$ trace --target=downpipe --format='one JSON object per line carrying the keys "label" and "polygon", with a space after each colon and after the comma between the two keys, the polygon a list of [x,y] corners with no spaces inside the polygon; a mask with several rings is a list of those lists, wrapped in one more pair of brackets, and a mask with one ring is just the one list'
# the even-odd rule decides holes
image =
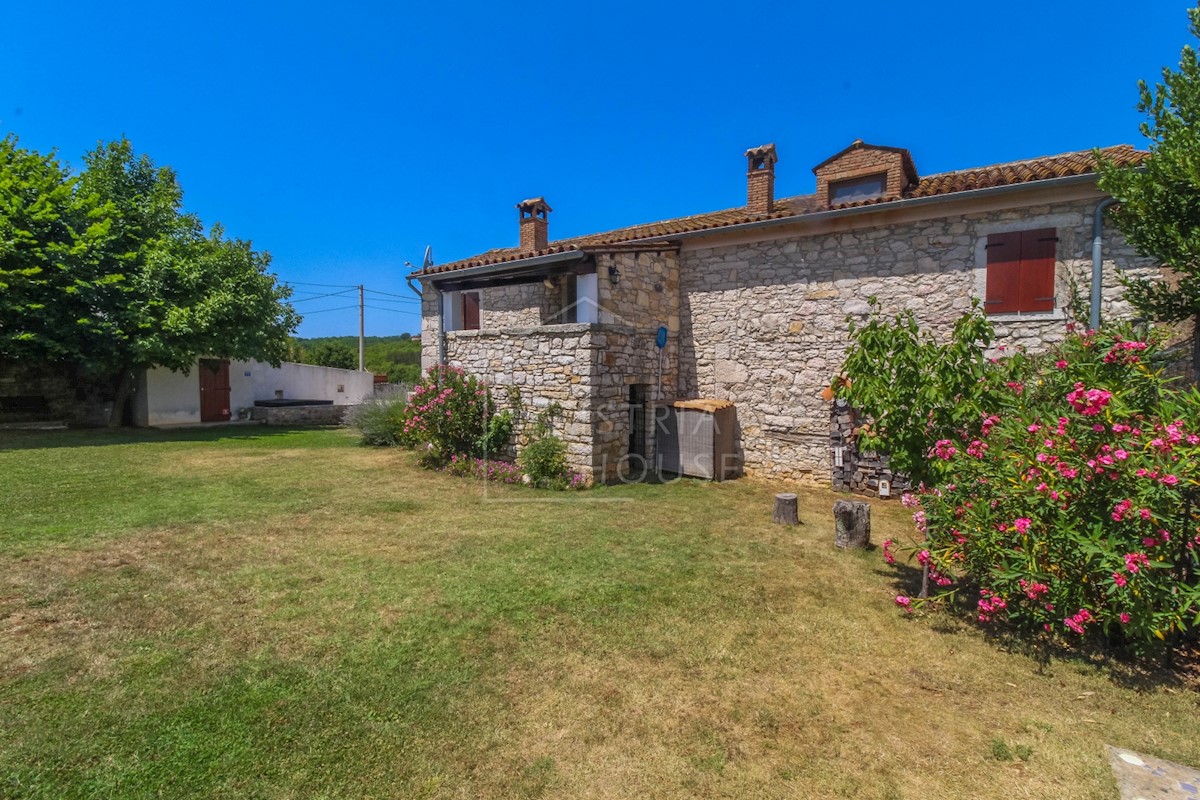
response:
{"label": "downpipe", "polygon": [[1092,253],[1092,272],[1089,325],[1090,329],[1097,330],[1100,326],[1100,315],[1102,280],[1102,250],[1103,212],[1117,202],[1115,198],[1109,197],[1099,203],[1096,208],[1094,214]]}

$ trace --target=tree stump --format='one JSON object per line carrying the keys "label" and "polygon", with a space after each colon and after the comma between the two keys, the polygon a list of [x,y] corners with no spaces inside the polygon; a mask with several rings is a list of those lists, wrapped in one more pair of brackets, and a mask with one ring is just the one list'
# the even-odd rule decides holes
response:
{"label": "tree stump", "polygon": [[839,500],[834,503],[833,511],[835,519],[835,543],[837,547],[845,549],[849,548],[864,549],[870,545],[870,506],[867,502]]}
{"label": "tree stump", "polygon": [[783,493],[775,495],[773,522],[778,524],[793,525],[801,524],[798,518],[798,496],[793,493]]}

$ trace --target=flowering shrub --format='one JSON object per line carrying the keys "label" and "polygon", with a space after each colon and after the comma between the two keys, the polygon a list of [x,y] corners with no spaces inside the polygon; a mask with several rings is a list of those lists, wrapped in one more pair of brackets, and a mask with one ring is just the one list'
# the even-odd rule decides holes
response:
{"label": "flowering shrub", "polygon": [[506,445],[512,431],[512,418],[508,411],[497,412],[490,391],[473,376],[456,367],[439,365],[431,367],[414,390],[405,411],[399,439],[402,444],[423,447],[422,459],[432,466],[442,466],[455,456],[480,456],[498,451]]}
{"label": "flowering shrub", "polygon": [[[979,377],[970,401],[978,416],[954,430],[928,428],[926,482],[918,494],[904,497],[923,540],[909,548],[917,563],[927,568],[933,597],[965,597],[979,623],[1005,622],[1036,635],[1077,640],[1094,638],[1144,651],[1183,638],[1200,623],[1200,392],[1170,388],[1154,365],[1157,343],[1134,336],[1131,330],[1073,331],[1070,325],[1067,340],[1045,355],[1010,354],[991,361]],[[893,564],[899,549],[891,539],[883,545],[883,558]],[[900,595],[896,604],[909,612],[924,601]]]}
{"label": "flowering shrub", "polygon": [[523,477],[522,471],[514,464],[501,461],[495,461],[465,456],[454,455],[441,471],[460,477],[470,477],[505,484],[516,484],[521,482]]}

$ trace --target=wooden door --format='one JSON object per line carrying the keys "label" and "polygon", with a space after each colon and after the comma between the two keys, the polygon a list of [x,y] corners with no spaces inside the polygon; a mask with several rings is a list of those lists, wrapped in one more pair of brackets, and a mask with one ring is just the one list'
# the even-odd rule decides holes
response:
{"label": "wooden door", "polygon": [[199,365],[200,397],[200,422],[215,422],[231,420],[230,403],[229,360],[201,359]]}

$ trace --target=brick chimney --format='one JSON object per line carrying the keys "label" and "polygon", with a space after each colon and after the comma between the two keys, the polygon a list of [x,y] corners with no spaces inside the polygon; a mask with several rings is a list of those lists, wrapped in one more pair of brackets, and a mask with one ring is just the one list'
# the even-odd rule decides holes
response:
{"label": "brick chimney", "polygon": [[537,197],[521,201],[516,207],[519,211],[519,248],[522,253],[530,254],[547,249],[548,243],[548,215],[552,210],[543,197]]}
{"label": "brick chimney", "polygon": [[748,202],[747,207],[749,212],[757,214],[771,213],[774,209],[774,170],[777,159],[774,143],[750,149],[745,152],[748,162],[747,185]]}

